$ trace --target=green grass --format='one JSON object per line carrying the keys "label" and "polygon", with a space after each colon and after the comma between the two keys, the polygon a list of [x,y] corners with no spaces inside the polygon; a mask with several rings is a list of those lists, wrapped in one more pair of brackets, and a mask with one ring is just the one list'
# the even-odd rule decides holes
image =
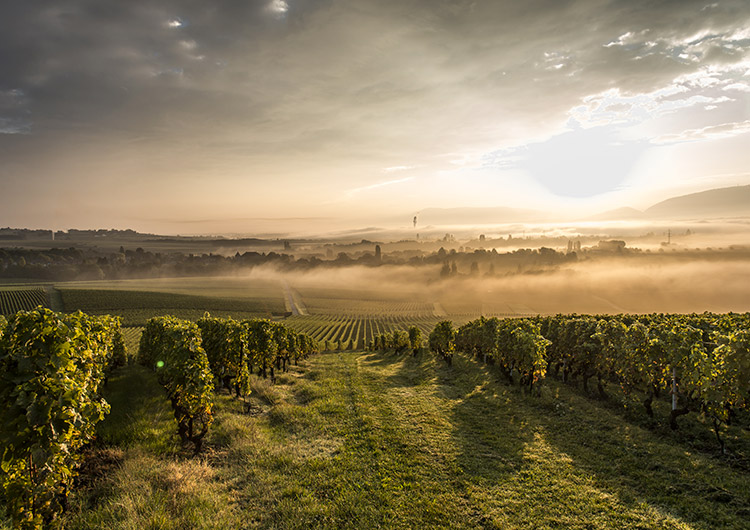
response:
{"label": "green grass", "polygon": [[117,463],[74,494],[64,528],[594,528],[683,529],[746,528],[750,512],[750,474],[712,453],[697,451],[659,431],[638,425],[615,407],[583,396],[578,390],[550,381],[538,398],[501,383],[492,369],[460,356],[451,368],[425,354],[418,358],[347,352],[321,355],[279,376],[275,387],[254,377],[249,413],[245,413],[241,402],[223,393],[216,397],[216,419],[201,457],[194,458],[176,445],[173,421],[162,392],[149,372],[131,365],[109,384],[112,414],[100,427],[100,448]]}
{"label": "green grass", "polygon": [[103,396],[110,404],[111,412],[97,428],[97,441],[99,445],[126,450],[135,447],[149,452],[156,456],[176,453],[178,449],[175,420],[165,393],[159,384],[154,373],[137,364],[132,364],[119,369],[108,381]]}
{"label": "green grass", "polygon": [[153,373],[138,365],[130,365],[123,368],[108,384],[105,396],[112,406],[111,414],[99,425],[97,441],[87,454],[76,493],[71,496],[70,508],[60,525],[66,529],[192,529],[233,528],[237,526],[222,526],[222,513],[232,511],[227,486],[216,481],[217,471],[207,461],[190,457],[190,451],[180,446],[174,418],[169,404]]}

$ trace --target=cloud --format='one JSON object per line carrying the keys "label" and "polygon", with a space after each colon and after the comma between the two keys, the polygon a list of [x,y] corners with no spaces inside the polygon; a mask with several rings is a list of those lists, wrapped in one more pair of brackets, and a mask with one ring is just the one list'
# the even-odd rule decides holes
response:
{"label": "cloud", "polygon": [[405,177],[407,178],[396,179],[385,181],[383,181],[368,185],[348,190],[345,194],[350,197],[359,193],[368,191],[384,187],[402,183],[410,181],[414,179],[414,177]]}
{"label": "cloud", "polygon": [[404,171],[416,168],[418,166],[414,166],[403,165],[399,166],[394,166],[383,168],[383,172],[390,173],[395,172]]}
{"label": "cloud", "polygon": [[289,9],[289,6],[287,2],[283,0],[271,0],[267,6],[267,10],[275,16],[282,17],[286,15]]}
{"label": "cloud", "polygon": [[[705,127],[696,113],[715,105],[717,113],[742,94],[738,85],[750,67],[750,9],[745,0],[725,1],[702,11],[707,2],[617,2],[540,0],[531,2],[396,0],[273,0],[194,2],[171,0],[155,3],[70,0],[4,4],[0,27],[0,144],[6,173],[13,166],[14,179],[38,190],[54,179],[71,187],[93,177],[114,187],[125,178],[131,185],[156,179],[221,205],[222,193],[242,182],[254,208],[278,208],[277,199],[259,192],[265,179],[274,179],[299,206],[345,190],[353,178],[362,190],[375,178],[372,168],[392,168],[404,160],[437,176],[455,160],[480,160],[483,154],[565,133],[568,120],[575,116],[583,128],[610,125],[626,127],[669,109],[683,117],[688,129]],[[97,171],[83,176],[79,162],[62,163],[72,151]],[[11,104],[1,102],[7,91],[19,91],[24,97]],[[658,92],[683,87],[673,100]],[[0,208],[17,199],[5,193]],[[220,182],[212,192],[204,181]]]}
{"label": "cloud", "polygon": [[9,90],[0,90],[0,134],[28,134],[31,130],[32,123],[30,113],[28,109],[28,99],[23,91],[19,89],[11,89]]}
{"label": "cloud", "polygon": [[722,89],[726,91],[731,91],[750,92],[750,86],[746,83],[733,83],[725,86]]}
{"label": "cloud", "polygon": [[679,143],[730,138],[750,132],[750,119],[742,122],[727,123],[709,126],[697,129],[689,129],[676,134],[669,134],[658,137],[651,141],[656,144],[674,144]]}

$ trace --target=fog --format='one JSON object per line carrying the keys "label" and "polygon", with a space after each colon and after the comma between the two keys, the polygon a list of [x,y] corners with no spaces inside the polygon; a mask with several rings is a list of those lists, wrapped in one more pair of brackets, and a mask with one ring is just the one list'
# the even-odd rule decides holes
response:
{"label": "fog", "polygon": [[440,278],[439,267],[432,266],[354,267],[315,270],[302,273],[280,273],[270,268],[256,269],[249,277],[254,280],[284,281],[300,295],[303,304],[315,299],[328,299],[331,304],[318,303],[319,312],[345,312],[369,301],[411,302],[412,306],[401,306],[405,312],[431,310],[436,316],[455,317],[571,313],[723,312],[750,312],[750,260],[746,254],[729,259],[718,255],[704,260],[683,261],[674,256],[644,255],[635,260],[613,258],[589,262],[581,262],[532,273],[513,273],[494,277],[461,275],[445,279]]}
{"label": "fog", "polygon": [[[145,290],[230,298],[271,300],[278,307],[283,300],[311,313],[408,313],[460,320],[485,315],[508,316],[565,313],[750,312],[750,232],[747,218],[694,221],[618,222],[462,226],[442,227],[436,234],[423,230],[418,238],[413,228],[397,233],[353,233],[334,238],[254,240],[167,238],[136,234],[73,234],[63,242],[26,234],[6,240],[9,247],[0,257],[0,271],[8,278],[78,283],[81,288]],[[75,245],[78,249],[47,251],[59,245]]]}

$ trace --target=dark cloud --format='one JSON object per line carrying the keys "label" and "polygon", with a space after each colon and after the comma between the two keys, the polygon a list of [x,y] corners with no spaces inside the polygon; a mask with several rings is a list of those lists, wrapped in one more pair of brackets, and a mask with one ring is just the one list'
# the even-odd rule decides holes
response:
{"label": "dark cloud", "polygon": [[[373,107],[386,121],[390,112],[416,111],[427,90],[443,106],[462,105],[456,91],[481,103],[488,101],[512,114],[524,98],[508,93],[521,89],[545,100],[529,107],[544,108],[546,113],[567,109],[582,93],[618,86],[625,90],[647,91],[694,67],[670,56],[681,51],[666,49],[665,39],[679,39],[710,26],[715,31],[738,27],[736,4],[701,12],[702,2],[628,2],[603,4],[599,2],[296,2],[290,0],[283,21],[271,15],[267,1],[125,3],[93,1],[37,3],[11,2],[0,37],[4,90],[22,90],[30,96],[38,128],[48,117],[110,126],[108,107],[123,108],[139,128],[153,126],[164,114],[155,110],[171,104],[170,113],[188,114],[205,106],[247,119],[247,108],[275,107],[276,114],[284,114],[283,103],[338,106],[348,113],[347,104]],[[603,47],[623,34],[645,32],[642,40],[657,39],[657,49],[643,55],[643,44]],[[390,87],[370,99],[361,97],[375,86]],[[544,53],[558,54],[561,67],[545,60]],[[714,45],[707,56],[733,53]]]}

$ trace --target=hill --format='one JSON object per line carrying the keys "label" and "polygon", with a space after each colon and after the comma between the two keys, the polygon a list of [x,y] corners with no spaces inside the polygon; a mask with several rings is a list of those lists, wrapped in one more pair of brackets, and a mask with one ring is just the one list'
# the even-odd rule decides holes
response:
{"label": "hill", "polygon": [[630,207],[622,207],[594,215],[588,218],[588,220],[597,221],[624,220],[640,219],[644,217],[644,212]]}
{"label": "hill", "polygon": [[714,189],[671,198],[658,203],[645,210],[646,215],[650,217],[692,218],[699,217],[727,217],[750,216],[750,185]]}
{"label": "hill", "polygon": [[[622,207],[597,214],[578,220],[601,221],[671,218],[675,219],[741,217],[750,216],[750,185],[714,189],[670,198],[655,204],[643,211],[628,207]],[[428,208],[421,211],[419,215],[420,226],[460,224],[492,224],[561,221],[548,212],[538,210],[503,207],[493,207],[481,208],[464,207],[460,208]]]}

